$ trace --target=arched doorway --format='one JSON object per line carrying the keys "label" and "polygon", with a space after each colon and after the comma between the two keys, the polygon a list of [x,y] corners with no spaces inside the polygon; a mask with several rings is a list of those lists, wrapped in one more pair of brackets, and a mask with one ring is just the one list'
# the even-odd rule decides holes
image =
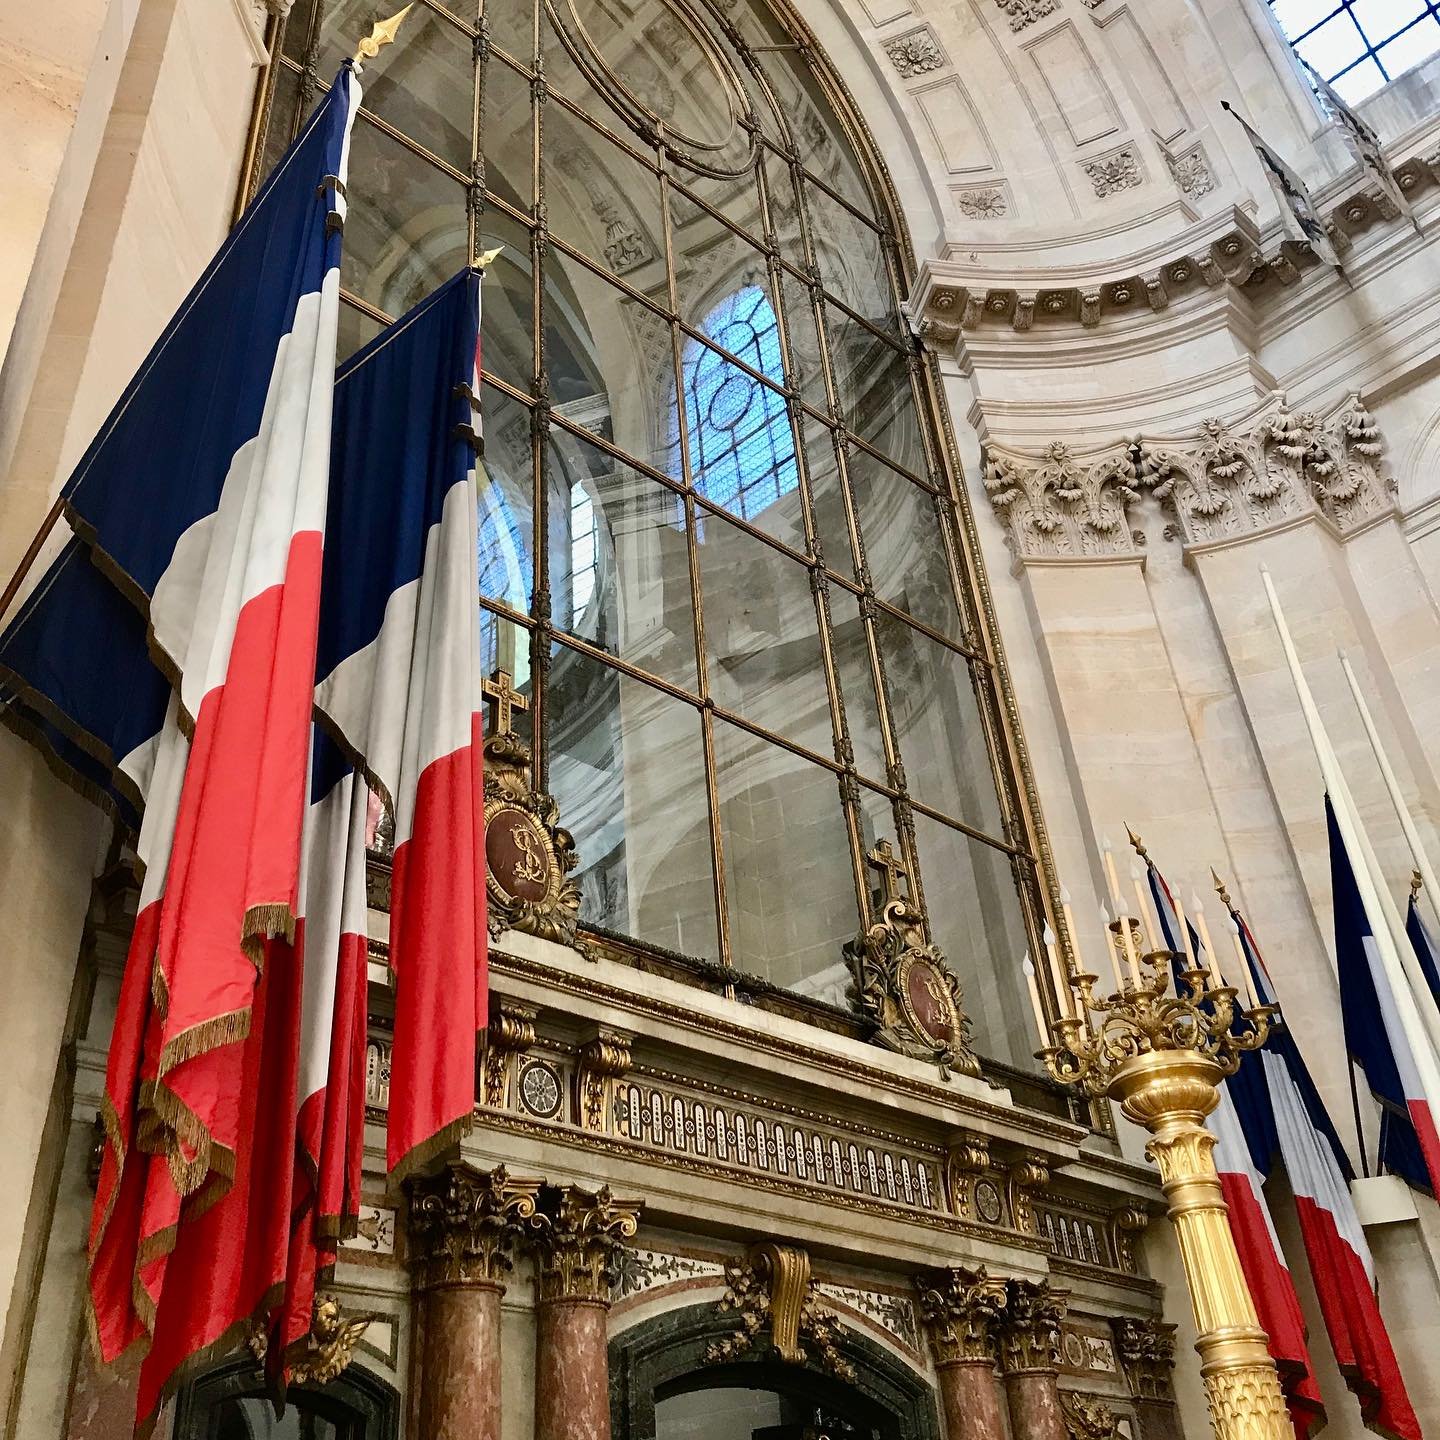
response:
{"label": "arched doorway", "polygon": [[854,1368],[854,1379],[843,1380],[814,1367],[783,1364],[763,1350],[719,1365],[707,1362],[706,1353],[713,1342],[731,1334],[734,1325],[710,1303],[664,1312],[623,1331],[611,1340],[609,1349],[613,1440],[821,1440],[939,1440],[940,1429],[930,1380],[880,1345],[850,1328],[842,1329],[841,1353]]}

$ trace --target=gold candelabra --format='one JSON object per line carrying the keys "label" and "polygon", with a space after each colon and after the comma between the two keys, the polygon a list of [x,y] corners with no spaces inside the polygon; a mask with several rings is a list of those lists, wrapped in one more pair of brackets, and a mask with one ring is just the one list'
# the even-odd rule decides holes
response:
{"label": "gold candelabra", "polygon": [[1150,1133],[1147,1151],[1159,1169],[1190,1292],[1211,1419],[1218,1440],[1294,1440],[1279,1380],[1240,1264],[1212,1152],[1216,1141],[1203,1122],[1219,1103],[1218,1085],[1238,1068],[1242,1054],[1264,1044],[1276,1011],[1264,1005],[1237,1006],[1237,988],[1225,983],[1201,920],[1209,967],[1197,963],[1183,913],[1178,916],[1184,953],[1160,947],[1146,901],[1141,897],[1149,943],[1142,947],[1140,923],[1128,915],[1107,922],[1116,989],[1104,998],[1096,993],[1097,974],[1068,974],[1058,961],[1052,932],[1045,933],[1051,968],[1064,1014],[1048,1027],[1050,1043],[1039,1053],[1054,1079],[1118,1101],[1124,1115]]}

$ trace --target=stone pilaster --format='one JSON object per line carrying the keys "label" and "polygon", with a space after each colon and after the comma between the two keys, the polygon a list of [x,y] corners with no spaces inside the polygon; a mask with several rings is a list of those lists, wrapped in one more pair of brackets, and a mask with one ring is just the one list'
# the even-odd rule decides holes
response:
{"label": "stone pilaster", "polygon": [[536,1259],[537,1299],[537,1333],[535,1379],[535,1440],[610,1440],[606,1315],[613,1267],[622,1245],[636,1233],[641,1202],[616,1200],[606,1187],[594,1194],[569,1185],[546,1190],[537,1209],[527,1222]]}
{"label": "stone pilaster", "polygon": [[1031,1440],[1067,1440],[1067,1430],[1058,1390],[1060,1326],[1069,1293],[1052,1289],[1047,1281],[1010,1280],[1007,1287],[1006,1311],[1000,1330],[1000,1357],[1010,1414],[1012,1434]]}
{"label": "stone pilaster", "polygon": [[983,1267],[975,1271],[954,1267],[917,1278],[920,1310],[935,1365],[947,1440],[1005,1440],[1000,1390],[995,1371],[998,1327],[1006,1312],[1008,1294],[1005,1279],[989,1276]]}
{"label": "stone pilaster", "polygon": [[1121,1317],[1113,1321],[1117,1352],[1134,1402],[1143,1440],[1180,1440],[1181,1434],[1172,1383],[1175,1348],[1175,1326],[1150,1318]]}
{"label": "stone pilaster", "polygon": [[410,1183],[408,1244],[417,1299],[419,1424],[428,1440],[499,1440],[501,1421],[500,1304],[513,1263],[511,1253],[526,1221],[534,1216],[542,1181],[512,1177],[501,1167],[487,1173],[459,1163],[432,1177]]}

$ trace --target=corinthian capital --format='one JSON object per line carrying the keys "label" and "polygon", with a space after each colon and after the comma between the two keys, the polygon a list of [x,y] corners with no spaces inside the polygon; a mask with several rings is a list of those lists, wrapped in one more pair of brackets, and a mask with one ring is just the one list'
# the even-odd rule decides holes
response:
{"label": "corinthian capital", "polygon": [[1176,1326],[1153,1318],[1120,1317],[1112,1321],[1116,1339],[1116,1345],[1132,1395],[1139,1399],[1168,1400],[1172,1398],[1171,1373],[1174,1363]]}
{"label": "corinthian capital", "polygon": [[572,1186],[547,1188],[539,1207],[526,1223],[536,1260],[540,1301],[566,1300],[609,1304],[611,1273],[621,1248],[637,1231],[642,1201],[615,1200],[607,1186],[594,1194]]}
{"label": "corinthian capital", "polygon": [[542,1180],[510,1176],[503,1166],[487,1173],[465,1164],[455,1164],[434,1176],[409,1183],[409,1243],[419,1289],[445,1285],[501,1285],[512,1267],[511,1251],[526,1221],[534,1215]]}
{"label": "corinthian capital", "polygon": [[1068,1292],[1053,1290],[1048,1281],[1009,1280],[1005,1315],[1001,1333],[1001,1366],[1007,1374],[1057,1371],[1060,1363],[1060,1326],[1066,1310]]}
{"label": "corinthian capital", "polygon": [[956,1266],[917,1277],[920,1310],[937,1367],[960,1362],[993,1361],[996,1355],[996,1332],[1007,1310],[1007,1282],[1001,1277],[990,1277],[983,1266],[974,1271]]}

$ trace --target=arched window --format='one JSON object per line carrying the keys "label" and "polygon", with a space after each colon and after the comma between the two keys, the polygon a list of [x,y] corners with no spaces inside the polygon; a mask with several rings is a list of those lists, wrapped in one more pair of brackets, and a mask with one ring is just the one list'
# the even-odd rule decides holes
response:
{"label": "arched window", "polygon": [[[690,461],[698,492],[744,520],[752,518],[798,485],[797,456],[783,396],[723,357],[718,351],[691,339],[684,348],[681,367]],[[776,385],[785,384],[775,309],[764,290],[753,284],[740,288],[709,311],[701,325],[704,335]],[[672,456],[671,474],[680,474],[678,435]]]}
{"label": "arched window", "polygon": [[[966,499],[941,424],[939,380],[903,320],[913,261],[894,195],[862,119],[791,3],[749,0],[485,0],[453,0],[414,7],[402,40],[369,62],[352,145],[342,274],[343,343],[357,345],[480,253],[500,246],[485,275],[480,599],[485,660],[536,690],[537,773],[576,839],[582,923],[645,949],[741,969],[791,993],[797,1014],[850,1007],[843,945],[876,917],[869,853],[883,837],[901,857],[932,936],[958,969],[982,1054],[1035,1068],[1018,956],[1040,946],[1037,864],[987,607],[975,573]],[[354,38],[354,7],[345,0],[297,0],[278,26],[277,60],[263,85],[264,155],[273,159],[316,100],[315,79]]]}

